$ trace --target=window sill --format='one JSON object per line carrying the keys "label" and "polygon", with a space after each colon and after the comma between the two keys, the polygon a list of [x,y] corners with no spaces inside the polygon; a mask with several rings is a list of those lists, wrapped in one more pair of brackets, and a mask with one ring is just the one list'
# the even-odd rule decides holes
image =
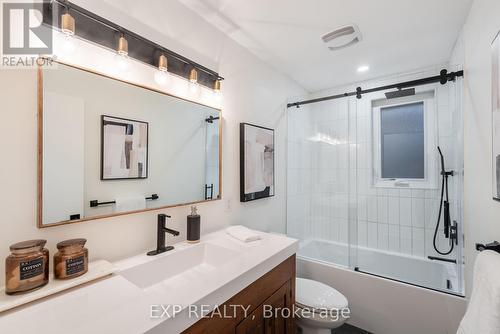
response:
{"label": "window sill", "polygon": [[379,180],[374,182],[374,187],[377,188],[403,189],[415,189],[430,190],[434,190],[438,188],[436,184],[427,180],[411,180],[403,179],[401,180]]}

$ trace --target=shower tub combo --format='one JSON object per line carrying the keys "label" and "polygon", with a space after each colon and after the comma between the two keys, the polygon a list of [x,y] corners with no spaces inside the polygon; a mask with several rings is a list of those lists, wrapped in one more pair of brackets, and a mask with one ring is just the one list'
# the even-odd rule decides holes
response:
{"label": "shower tub combo", "polygon": [[[350,315],[349,323],[374,333],[393,334],[420,334],[424,333],[441,334],[456,333],[457,327],[466,309],[466,300],[453,289],[457,281],[454,264],[437,262],[421,258],[362,247],[350,250],[363,259],[358,261],[359,271],[353,270],[347,266],[350,251],[348,245],[317,239],[311,239],[301,243],[297,258],[297,276],[317,280],[333,287],[347,297],[349,303]],[[410,284],[402,282],[403,279],[415,283]],[[337,263],[340,259],[344,259],[344,263]],[[451,281],[451,290],[448,287]],[[366,270],[369,274],[362,272]]]}
{"label": "shower tub combo", "polygon": [[[342,90],[333,90],[330,97],[316,99],[288,111],[287,216],[287,234],[300,239],[300,247],[297,257],[297,275],[328,284],[347,297],[351,311],[350,323],[374,333],[388,334],[455,333],[466,306],[463,277],[463,119],[461,103],[462,81],[454,77],[436,84],[423,84],[396,96],[388,96],[380,92],[366,93],[359,98],[342,94]],[[396,80],[414,80],[420,73],[362,85],[392,84]]]}
{"label": "shower tub combo", "polygon": [[371,273],[373,275],[398,281],[405,282],[412,282],[413,285],[430,289],[447,292],[453,294],[459,294],[458,282],[458,278],[456,274],[456,264],[452,263],[431,260],[420,257],[385,251],[359,246],[350,248],[347,244],[318,239],[311,239],[301,242],[298,256],[305,261],[315,261],[326,264],[335,264],[346,269],[349,268],[348,263],[350,252],[352,257],[357,257],[357,264],[354,268],[355,271]]}

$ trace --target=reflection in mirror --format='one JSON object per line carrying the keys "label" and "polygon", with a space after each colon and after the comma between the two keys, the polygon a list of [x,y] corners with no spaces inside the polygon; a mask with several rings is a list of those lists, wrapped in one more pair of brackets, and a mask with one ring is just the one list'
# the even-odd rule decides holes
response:
{"label": "reflection in mirror", "polygon": [[59,63],[56,69],[40,69],[39,135],[40,155],[39,223],[41,227],[163,207],[185,204],[220,198],[220,111],[212,108],[91,72]]}

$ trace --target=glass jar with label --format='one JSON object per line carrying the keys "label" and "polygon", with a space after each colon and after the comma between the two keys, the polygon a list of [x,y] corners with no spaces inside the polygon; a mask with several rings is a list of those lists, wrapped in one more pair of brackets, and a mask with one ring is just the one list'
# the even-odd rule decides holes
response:
{"label": "glass jar with label", "polygon": [[46,240],[37,239],[17,243],[10,246],[11,254],[7,257],[5,262],[6,266],[6,282],[5,293],[11,295],[26,292],[39,288],[47,284],[49,280],[49,251],[44,247]]}
{"label": "glass jar with label", "polygon": [[59,242],[57,245],[58,252],[54,256],[54,276],[58,279],[67,279],[77,277],[84,274],[88,271],[88,250],[84,246],[87,239],[79,238],[77,239],[72,239]]}

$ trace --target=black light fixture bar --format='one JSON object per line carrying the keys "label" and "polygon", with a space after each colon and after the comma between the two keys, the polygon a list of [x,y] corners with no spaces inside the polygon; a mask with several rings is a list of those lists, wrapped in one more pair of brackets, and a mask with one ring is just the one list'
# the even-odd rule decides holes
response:
{"label": "black light fixture bar", "polygon": [[53,0],[48,2],[44,2],[43,7],[44,16],[43,21],[46,25],[57,28],[61,26],[61,13],[69,12],[74,17],[76,24],[75,35],[85,40],[87,40],[115,51],[118,44],[118,40],[122,35],[127,39],[129,47],[128,56],[135,59],[157,68],[159,58],[162,54],[166,56],[168,60],[168,72],[188,79],[190,70],[194,68],[198,71],[198,83],[208,87],[213,88],[216,81],[225,79],[216,72],[160,45],[137,34],[66,0]]}
{"label": "black light fixture bar", "polygon": [[320,102],[353,96],[355,96],[359,99],[361,99],[363,94],[392,89],[396,89],[401,90],[406,88],[424,85],[439,82],[443,85],[450,81],[454,81],[458,77],[463,77],[464,73],[463,70],[448,73],[446,69],[440,70],[440,75],[404,82],[372,88],[364,90],[360,87],[356,87],[356,91],[343,93],[343,94],[332,95],[324,97],[301,101],[296,102],[287,104],[287,108],[293,107],[297,107],[308,104]]}

